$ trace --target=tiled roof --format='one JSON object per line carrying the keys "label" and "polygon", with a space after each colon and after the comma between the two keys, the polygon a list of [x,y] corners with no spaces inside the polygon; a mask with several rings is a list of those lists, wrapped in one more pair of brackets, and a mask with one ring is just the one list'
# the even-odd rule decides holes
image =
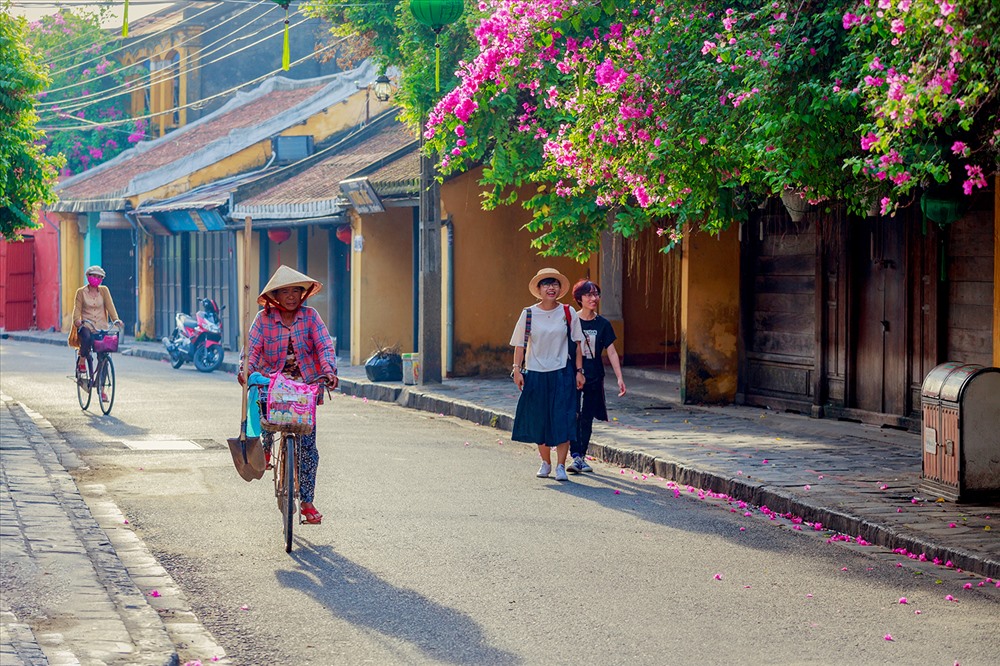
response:
{"label": "tiled roof", "polygon": [[312,166],[270,187],[234,204],[231,214],[235,218],[249,213],[256,219],[287,219],[336,215],[343,211],[345,203],[339,187],[340,181],[376,168],[387,159],[395,160],[394,154],[410,146],[416,149],[416,140],[411,131],[400,123],[393,123],[371,137],[348,147],[338,150],[335,145],[329,149],[332,154],[325,158],[320,157]]}
{"label": "tiled roof", "polygon": [[366,63],[354,70],[318,79],[296,81],[275,77],[249,93],[241,93],[216,112],[156,140],[142,143],[106,163],[63,181],[57,189],[60,201],[51,207],[55,210],[72,211],[116,210],[124,207],[124,198],[143,194],[218,162],[248,147],[265,140],[357,92],[357,82],[370,80],[374,67]]}
{"label": "tiled roof", "polygon": [[381,197],[417,196],[419,192],[420,162],[420,152],[416,149],[386,164],[367,176],[376,192]]}

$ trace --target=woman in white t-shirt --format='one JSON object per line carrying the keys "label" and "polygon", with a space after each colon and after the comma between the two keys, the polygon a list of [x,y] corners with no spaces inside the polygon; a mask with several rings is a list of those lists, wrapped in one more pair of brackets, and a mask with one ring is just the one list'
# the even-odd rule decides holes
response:
{"label": "woman in white t-shirt", "polygon": [[581,343],[583,336],[579,317],[574,309],[557,301],[569,291],[570,280],[553,268],[543,268],[529,281],[529,291],[541,302],[522,310],[510,342],[514,349],[512,376],[521,393],[518,401],[512,435],[512,440],[537,444],[542,463],[536,475],[545,479],[552,471],[551,450],[555,447],[557,455],[555,478],[560,481],[568,481],[565,465],[570,443],[576,432],[576,391],[583,388],[584,379]]}

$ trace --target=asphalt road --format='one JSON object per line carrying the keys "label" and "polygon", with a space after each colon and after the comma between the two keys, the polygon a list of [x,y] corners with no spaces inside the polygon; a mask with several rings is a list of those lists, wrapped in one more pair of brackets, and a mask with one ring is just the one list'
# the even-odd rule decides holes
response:
{"label": "asphalt road", "polygon": [[[508,441],[508,433],[451,419],[338,395],[320,410],[320,464],[316,505],[326,515],[322,526],[300,526],[293,554],[283,553],[278,512],[268,479],[247,484],[236,475],[224,438],[238,433],[240,393],[233,377],[117,355],[119,393],[111,418],[80,411],[70,379],[71,352],[51,346],[4,341],[0,348],[0,389],[47,417],[91,466],[83,478],[102,482],[153,553],[183,589],[198,616],[238,664],[763,664],[997,664],[1000,660],[1000,592],[977,578],[905,560],[879,549],[828,543],[823,532],[793,530],[790,524],[682,489],[678,498],[663,481],[595,463],[596,474],[572,477],[568,484],[533,477],[539,463],[533,448]],[[190,440],[201,447],[180,451],[131,449],[155,441]]]}

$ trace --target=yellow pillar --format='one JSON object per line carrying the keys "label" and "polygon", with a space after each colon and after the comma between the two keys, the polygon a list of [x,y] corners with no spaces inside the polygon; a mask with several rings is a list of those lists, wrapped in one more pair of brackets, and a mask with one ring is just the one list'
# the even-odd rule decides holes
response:
{"label": "yellow pillar", "polygon": [[154,245],[152,237],[140,235],[138,251],[140,259],[138,269],[137,281],[138,291],[138,329],[136,333],[136,339],[156,339],[155,320],[155,296],[153,263]]}
{"label": "yellow pillar", "polygon": [[77,221],[78,215],[74,213],[59,213],[61,270],[60,276],[62,317],[61,322],[61,331],[68,333],[71,329],[76,290],[84,284],[83,248],[82,239]]}
{"label": "yellow pillar", "polygon": [[993,366],[1000,367],[1000,175],[995,175],[994,180],[994,267],[993,292],[993,317],[992,340],[992,350]]}
{"label": "yellow pillar", "polygon": [[730,229],[716,236],[701,232],[687,233],[683,241],[681,267],[681,398],[684,403],[728,403],[733,401],[737,390],[739,326],[739,243],[736,230]]}

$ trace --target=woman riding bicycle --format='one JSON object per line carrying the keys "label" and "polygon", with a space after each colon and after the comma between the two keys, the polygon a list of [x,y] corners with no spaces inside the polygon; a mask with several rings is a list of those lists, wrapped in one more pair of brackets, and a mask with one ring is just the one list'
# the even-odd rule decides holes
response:
{"label": "woman riding bicycle", "polygon": [[[267,376],[279,372],[290,379],[311,383],[321,380],[332,389],[338,385],[336,358],[334,344],[326,326],[315,309],[303,305],[304,301],[322,288],[321,283],[282,264],[275,272],[257,299],[258,304],[264,307],[255,317],[248,335],[248,375],[257,372]],[[308,524],[321,524],[322,517],[313,504],[319,456],[316,444],[316,434],[314,429],[308,434],[300,436],[299,482],[301,515]],[[270,461],[274,433],[264,432],[262,437],[266,458]]]}
{"label": "woman riding bicycle", "polygon": [[110,291],[102,282],[106,275],[104,269],[97,264],[86,269],[85,274],[88,283],[76,291],[73,313],[73,325],[69,334],[68,343],[71,347],[78,348],[79,354],[77,363],[79,372],[93,372],[93,360],[91,354],[93,343],[93,334],[98,331],[108,329],[112,323],[120,327],[122,323],[118,316]]}

